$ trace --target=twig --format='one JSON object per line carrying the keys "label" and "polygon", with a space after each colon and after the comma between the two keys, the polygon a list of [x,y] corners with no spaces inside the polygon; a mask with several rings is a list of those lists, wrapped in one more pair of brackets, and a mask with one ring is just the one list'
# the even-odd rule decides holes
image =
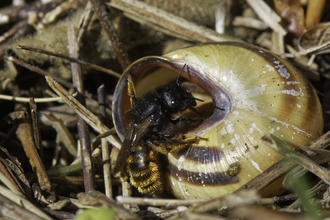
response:
{"label": "twig", "polygon": [[34,100],[34,98],[31,98],[29,103],[30,107],[30,111],[32,124],[33,135],[35,144],[37,149],[39,150],[41,159],[43,162],[43,149],[41,145],[41,134],[39,129],[39,125],[37,111],[37,106]]}
{"label": "twig", "polygon": [[10,36],[6,36],[5,40],[2,41],[0,45],[0,57],[2,57],[7,49],[8,49],[8,45],[18,39],[25,35],[34,31],[34,28],[25,21],[20,21],[19,23],[15,24],[15,26],[11,28],[16,31],[9,37]]}
{"label": "twig", "polygon": [[318,24],[320,21],[323,14],[324,7],[326,2],[325,0],[312,0],[314,1],[309,1],[306,14],[306,19],[305,24],[306,22],[306,28],[308,29]]}
{"label": "twig", "polygon": [[258,16],[272,29],[280,35],[285,36],[287,32],[284,29],[279,23],[280,21],[281,23],[281,17],[277,15],[275,11],[274,11],[262,0],[247,0],[247,2],[253,9]]}
{"label": "twig", "polygon": [[22,195],[23,191],[24,192],[18,182],[17,184],[17,179],[12,174],[11,170],[7,168],[3,162],[5,162],[1,157],[0,160],[0,179],[2,183],[6,186],[13,192],[17,194]]}
{"label": "twig", "polygon": [[[40,49],[38,49],[26,46],[19,45],[17,48],[20,49],[28,50],[40,53],[42,53],[57,57],[68,60],[71,62],[74,62],[80,64],[86,65],[99,71],[101,71],[113,76],[120,78],[121,75],[113,71],[96,65],[80,60],[73,57],[66,56],[61,54],[56,54],[52,52]],[[55,79],[53,76],[48,75],[51,77]],[[45,75],[44,73],[43,75]]]}
{"label": "twig", "polygon": [[272,33],[272,44],[271,51],[272,51],[278,54],[283,54],[284,52],[284,35],[281,33],[274,31]]}
{"label": "twig", "polygon": [[201,214],[202,213],[218,210],[219,210],[238,207],[245,206],[253,204],[257,204],[257,203],[260,199],[255,190],[245,190],[221,197],[203,202],[195,206],[190,208],[176,216],[170,219],[208,219],[213,220],[220,219],[224,219],[226,218],[219,217],[215,217],[209,214],[205,215]]}
{"label": "twig", "polygon": [[5,159],[7,160],[1,159],[1,160],[6,162],[6,166],[13,172],[11,173],[15,173],[15,177],[21,181],[17,181],[17,184],[26,197],[32,200],[32,192],[31,187],[27,178],[25,174],[24,175],[24,170],[22,169],[21,164],[17,164],[16,162],[17,160],[17,158],[15,158],[16,160],[12,161],[13,160]]}
{"label": "twig", "polygon": [[13,36],[19,29],[23,23],[19,23],[15,25],[9,30],[0,37],[0,43],[1,43],[7,39],[11,36]]}
{"label": "twig", "polygon": [[[77,126],[80,143],[82,160],[82,164],[84,180],[84,184],[85,192],[89,192],[95,189],[94,180],[93,165],[91,155],[91,146],[89,137],[89,133],[87,123],[83,120],[84,119],[77,114]],[[71,66],[72,76],[73,85],[75,86],[79,93],[77,98],[81,104],[85,106],[86,102],[83,96],[85,93],[82,78],[81,68],[79,64],[71,62]],[[78,58],[78,47],[75,36],[73,27],[72,23],[68,18],[68,35],[68,39],[69,53],[71,57]]]}
{"label": "twig", "polygon": [[[154,214],[163,219],[167,219],[172,216],[177,215],[179,214],[177,213],[179,213],[177,209],[163,210],[165,209],[157,208],[149,206],[147,210],[154,213]],[[219,218],[218,220],[220,220]]]}
{"label": "twig", "polygon": [[[0,145],[0,149],[8,156],[9,159],[10,157],[11,162],[15,164],[21,172],[24,172],[23,168],[22,168],[20,163],[17,158],[12,156],[8,151],[7,149],[1,146]],[[22,147],[22,146],[19,142],[19,146]]]}
{"label": "twig", "polygon": [[[102,193],[97,191],[93,191],[89,193],[79,193],[78,196],[77,196],[81,205],[85,205],[96,207],[105,207],[113,209],[116,213],[116,219],[129,219],[140,220],[141,218],[135,214],[124,208],[120,205],[116,204],[115,200],[111,199],[107,197]],[[71,199],[69,199],[73,202],[75,201]]]}
{"label": "twig", "polygon": [[[83,177],[77,176],[51,176],[49,177],[52,183],[67,184],[79,185],[83,185]],[[98,185],[103,185],[104,183],[104,179],[100,177],[96,177],[95,180],[95,184]],[[113,178],[112,181],[113,185],[120,185],[121,183],[119,179],[120,178]]]}
{"label": "twig", "polygon": [[[104,177],[105,195],[109,197],[109,198],[113,198],[112,188],[110,160],[110,148],[108,142],[104,139],[101,140],[102,150],[103,172]],[[105,125],[106,119],[105,96],[104,88],[104,84],[102,84],[98,89],[97,91],[98,95],[99,108],[100,112],[100,119]]]}
{"label": "twig", "polygon": [[28,117],[29,118],[21,119],[22,120],[17,129],[16,134],[18,138],[21,142],[23,146],[26,155],[29,159],[30,164],[38,179],[38,181],[42,190],[45,191],[51,195],[55,195],[55,193],[52,188],[51,183],[49,179],[47,174],[46,174],[44,166],[36,149],[33,137],[32,127],[30,123],[30,118]]}
{"label": "twig", "polygon": [[85,9],[82,15],[79,23],[79,28],[80,26],[77,37],[77,42],[79,46],[82,38],[82,37],[87,30],[91,20],[94,14],[93,10],[92,12],[92,7],[90,3],[91,2],[87,2]]}
{"label": "twig", "polygon": [[82,170],[82,164],[80,163],[75,163],[77,164],[73,164],[68,166],[56,168],[51,169],[46,171],[47,174],[51,176],[58,176]]}
{"label": "twig", "polygon": [[44,14],[44,15],[41,19],[41,23],[39,23],[39,26],[48,25],[53,23],[59,19],[60,18],[61,18],[64,13],[76,9],[78,4],[79,4],[79,0],[65,0],[67,1],[63,1],[62,3],[55,7],[52,7],[50,11]]}
{"label": "twig", "polygon": [[225,35],[220,34],[210,29],[196,24],[192,22],[188,21],[181,17],[177,16],[155,7],[149,5],[145,3],[140,1],[126,0],[113,0],[107,4],[110,6],[121,10],[125,12],[125,15],[138,22],[146,24],[151,27],[155,27],[158,29],[162,29],[162,31],[173,36],[173,35],[184,39],[189,39],[190,41],[203,42],[235,41],[241,41],[235,38]]}
{"label": "twig", "polygon": [[[237,191],[244,189],[252,189],[261,190],[284,174],[286,171],[291,169],[295,166],[294,162],[290,162],[282,160],[281,160],[260,174],[258,176],[242,186]],[[306,145],[306,147],[313,149],[324,149],[330,145],[330,131],[320,137],[316,140]],[[311,156],[315,155],[315,152],[306,152]]]}
{"label": "twig", "polygon": [[119,41],[117,33],[109,17],[109,16],[108,12],[107,12],[104,4],[99,0],[88,0],[92,3],[93,9],[97,16],[102,26],[106,32],[110,40],[118,58],[118,60],[123,70],[126,69],[130,62],[129,62],[127,53],[120,41]]}
{"label": "twig", "polygon": [[76,142],[68,129],[64,124],[62,120],[56,117],[50,112],[48,112],[42,111],[41,114],[43,115],[49,120],[56,131],[58,136],[65,147],[72,156],[77,157]]}
{"label": "twig", "polygon": [[22,207],[19,205],[13,202],[7,198],[1,195],[0,196],[0,206],[2,218],[3,217],[7,219],[26,220],[34,219],[35,220],[40,220],[49,219],[49,220],[53,219],[46,215],[42,215],[42,217],[39,216],[35,213],[37,212],[33,212],[24,207]]}
{"label": "twig", "polygon": [[190,206],[199,204],[206,201],[207,200],[189,200],[171,199],[145,198],[131,197],[117,196],[116,199],[118,203],[125,204],[129,203],[134,204],[142,205],[157,206],[167,206],[165,205],[174,206]]}
{"label": "twig", "polygon": [[232,22],[232,25],[235,26],[242,26],[252,28],[259,30],[265,30],[269,27],[264,22],[258,19],[249,17],[237,16],[236,16]]}
{"label": "twig", "polygon": [[246,191],[242,191],[225,196],[207,201],[200,204],[189,209],[187,212],[191,212],[202,213],[206,212],[220,209],[223,207],[227,208],[230,207],[238,207],[243,205],[254,204],[260,199],[260,198],[255,190],[244,190]]}
{"label": "twig", "polygon": [[306,169],[317,176],[329,185],[330,185],[330,175],[328,170],[327,172],[324,168],[317,164],[313,161],[300,153],[296,152],[294,153],[286,153],[288,154],[284,155],[288,157],[288,159],[292,160]]}
{"label": "twig", "polygon": [[[318,41],[317,46],[322,45],[326,37],[330,31],[330,28],[326,28],[328,29],[325,29]],[[307,66],[311,66],[316,56],[315,54],[312,54],[307,64]]]}
{"label": "twig", "polygon": [[32,2],[29,4],[25,4],[21,6],[15,6],[11,5],[0,9],[0,14],[8,16],[8,21],[14,23],[18,21],[19,19],[24,20],[28,20],[29,14],[29,12],[41,13],[39,15],[43,16],[44,15],[49,11],[63,2],[65,0],[52,0],[51,2],[47,1],[46,3],[42,4],[43,2]]}
{"label": "twig", "polygon": [[[0,94],[0,99],[5,100],[21,102],[29,102],[30,100],[30,98],[22,97],[17,97],[6,95]],[[34,99],[36,103],[42,103],[49,102],[60,101],[63,99],[60,97],[51,97],[49,98],[36,98]]]}
{"label": "twig", "polygon": [[48,76],[52,77],[56,80],[62,84],[66,87],[69,88],[73,88],[73,85],[70,83],[66,81],[61,78],[57,77],[52,74],[37,67],[31,65],[22,61],[17,59],[17,58],[11,56],[7,58],[8,60],[13,62],[18,65],[19,65],[28,69],[44,76]]}
{"label": "twig", "polygon": [[12,202],[16,203],[17,205],[22,206],[26,209],[41,217],[41,218],[50,220],[53,218],[51,218],[34,205],[28,200],[16,194],[4,187],[0,185],[0,194],[5,197],[10,198]]}
{"label": "twig", "polygon": [[225,32],[226,23],[225,22],[227,15],[227,4],[226,0],[219,0],[219,2],[217,4],[215,14],[215,29],[217,33],[224,34]]}
{"label": "twig", "polygon": [[[122,187],[122,195],[125,197],[130,197],[132,194],[132,186],[128,181],[128,177],[124,172],[120,172],[120,174],[119,175]],[[130,209],[131,207],[131,205],[126,203],[125,205],[124,203],[124,207],[127,209]]]}
{"label": "twig", "polygon": [[301,42],[301,38],[298,39],[298,44],[299,50],[298,52],[293,54],[293,56],[297,56],[310,54],[312,53],[317,54],[321,54],[325,52],[323,50],[329,49],[330,45],[330,42],[328,41],[321,45],[319,45],[307,48],[307,49],[301,47],[300,40]]}

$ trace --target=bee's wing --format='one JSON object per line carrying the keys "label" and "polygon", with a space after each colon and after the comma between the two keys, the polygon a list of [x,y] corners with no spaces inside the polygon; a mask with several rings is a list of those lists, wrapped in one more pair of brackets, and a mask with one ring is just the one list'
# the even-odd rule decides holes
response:
{"label": "bee's wing", "polygon": [[147,131],[150,126],[154,124],[155,121],[149,117],[144,122],[137,125],[133,123],[131,124],[130,125],[127,133],[123,142],[122,146],[119,151],[116,162],[112,170],[113,173],[116,173],[120,171],[121,167],[125,164],[128,157],[132,149],[139,141],[144,135]]}

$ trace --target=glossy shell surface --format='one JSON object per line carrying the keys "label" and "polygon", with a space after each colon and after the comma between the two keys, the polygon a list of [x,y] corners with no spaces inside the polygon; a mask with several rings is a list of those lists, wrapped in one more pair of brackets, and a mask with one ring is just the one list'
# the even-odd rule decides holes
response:
{"label": "glossy shell surface", "polygon": [[130,73],[136,86],[138,96],[151,90],[158,86],[167,84],[175,80],[183,65],[187,64],[188,68],[183,71],[182,76],[200,87],[208,93],[216,107],[212,115],[195,128],[188,132],[208,139],[208,141],[202,141],[198,144],[168,155],[165,167],[165,180],[167,189],[177,197],[186,199],[205,198],[214,198],[231,193],[280,160],[282,156],[264,144],[262,136],[272,134],[296,147],[306,144],[320,136],[323,130],[323,124],[322,109],[315,91],[307,79],[288,62],[268,51],[248,44],[232,42],[223,43],[200,45],[174,51],[161,57],[147,57],[134,62],[124,73],[117,86],[113,106],[113,114],[115,126],[121,139],[125,138],[125,133],[128,126],[128,119],[126,111],[129,107],[129,98],[127,94],[127,77]]}

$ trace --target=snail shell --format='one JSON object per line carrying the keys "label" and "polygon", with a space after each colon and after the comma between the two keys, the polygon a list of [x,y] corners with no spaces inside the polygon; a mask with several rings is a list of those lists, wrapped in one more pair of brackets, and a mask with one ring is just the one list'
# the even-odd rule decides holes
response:
{"label": "snail shell", "polygon": [[192,199],[205,198],[214,198],[231,193],[283,158],[281,155],[264,144],[261,138],[264,134],[273,134],[297,148],[315,139],[321,135],[323,130],[323,119],[321,106],[315,91],[307,79],[296,69],[285,60],[266,50],[245,43],[229,42],[201,45],[173,51],[161,57],[155,56],[143,58],[133,63],[123,74],[116,88],[113,106],[113,118],[119,136],[123,140],[128,124],[127,110],[129,106],[129,98],[127,94],[127,75],[131,74],[139,96],[159,86],[167,84],[175,80],[183,65],[187,64],[188,68],[183,71],[182,76],[203,89],[211,98],[215,107],[212,114],[197,127],[190,130],[189,134],[193,134],[209,139],[186,149],[172,153],[167,156],[165,179],[166,188],[178,198]]}

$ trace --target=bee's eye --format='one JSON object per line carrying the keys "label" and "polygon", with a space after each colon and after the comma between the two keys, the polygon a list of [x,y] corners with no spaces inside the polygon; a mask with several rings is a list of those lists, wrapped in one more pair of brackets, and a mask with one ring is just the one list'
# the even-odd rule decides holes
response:
{"label": "bee's eye", "polygon": [[170,100],[166,103],[168,103],[168,107],[173,108],[177,107],[179,103],[179,101],[177,100],[172,100],[174,99]]}
{"label": "bee's eye", "polygon": [[178,107],[180,103],[178,100],[172,100],[171,103],[172,104],[171,107]]}

